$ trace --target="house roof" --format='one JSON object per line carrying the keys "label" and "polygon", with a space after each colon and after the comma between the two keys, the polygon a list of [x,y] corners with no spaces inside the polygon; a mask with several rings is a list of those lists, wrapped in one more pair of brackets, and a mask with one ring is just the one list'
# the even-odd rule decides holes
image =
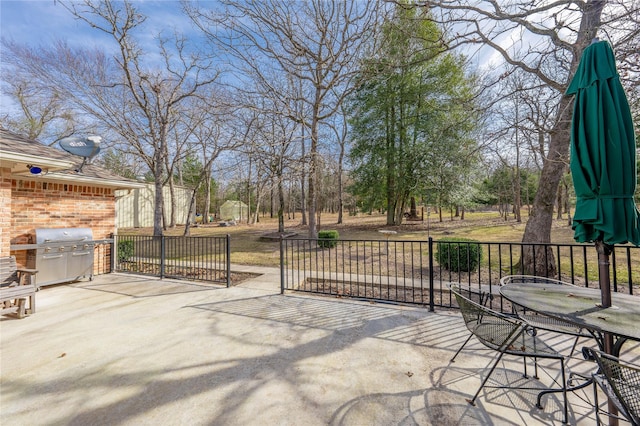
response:
{"label": "house roof", "polygon": [[[66,181],[91,184],[104,187],[123,188],[139,188],[144,187],[144,183],[139,182],[121,177],[102,167],[92,164],[86,164],[78,171],[83,162],[83,158],[43,144],[4,129],[0,128],[0,167],[11,169],[12,176],[47,181]],[[29,166],[37,166],[44,171],[40,174],[35,175],[30,173]]]}

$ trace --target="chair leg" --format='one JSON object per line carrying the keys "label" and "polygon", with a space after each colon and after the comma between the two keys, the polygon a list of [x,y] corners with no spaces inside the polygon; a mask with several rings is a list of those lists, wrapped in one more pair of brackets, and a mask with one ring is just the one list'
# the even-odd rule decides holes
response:
{"label": "chair leg", "polygon": [[474,406],[475,406],[475,401],[479,395],[479,394],[483,388],[497,366],[501,359],[504,353],[500,352],[498,356],[487,375],[483,380],[475,395],[474,395],[472,399],[467,399],[466,401],[470,404]]}
{"label": "chair leg", "polygon": [[597,385],[594,379],[593,383],[594,399],[595,413],[596,421],[596,425],[598,426],[600,425],[599,410],[599,405],[597,393]]}
{"label": "chair leg", "polygon": [[562,375],[563,391],[564,417],[564,423],[567,424],[568,422],[568,408],[567,393],[566,374],[564,362],[564,359],[561,359],[561,369]]}
{"label": "chair leg", "polygon": [[[567,424],[568,420],[568,409],[566,376],[564,364],[564,359],[560,359],[561,367],[562,383],[563,405],[563,424]],[[541,403],[542,396],[551,393],[555,393],[559,391],[556,389],[548,389],[538,393],[536,407],[540,409],[544,409]]]}
{"label": "chair leg", "polygon": [[450,362],[454,363],[455,361],[455,359],[462,350],[471,339],[474,336],[471,333],[462,345],[451,359]]}
{"label": "chair leg", "polygon": [[572,355],[575,350],[577,346],[577,344],[581,336],[576,336],[576,339],[575,339],[570,352],[569,355],[570,356]]}
{"label": "chair leg", "polygon": [[25,308],[26,302],[26,298],[22,298],[17,300],[16,299],[17,307],[18,307],[17,314],[18,318],[24,318],[26,315]]}
{"label": "chair leg", "polygon": [[[538,365],[537,358],[533,356],[534,366],[534,374],[533,378],[538,379],[539,379],[538,370]],[[537,341],[536,334],[537,336],[537,331],[535,328],[532,330],[533,334],[533,341],[534,351],[538,352],[537,351]]]}
{"label": "chair leg", "polygon": [[29,299],[29,308],[30,308],[28,313],[31,314],[35,314],[36,312],[36,299],[35,295],[31,295]]}

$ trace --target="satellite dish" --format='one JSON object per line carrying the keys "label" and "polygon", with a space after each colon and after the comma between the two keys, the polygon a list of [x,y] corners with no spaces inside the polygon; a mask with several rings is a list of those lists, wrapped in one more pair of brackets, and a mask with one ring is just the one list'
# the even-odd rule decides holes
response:
{"label": "satellite dish", "polygon": [[100,143],[102,139],[100,136],[89,136],[87,137],[70,137],[60,140],[60,145],[62,149],[71,154],[91,159],[100,152]]}
{"label": "satellite dish", "polygon": [[64,150],[71,154],[84,157],[82,164],[74,171],[81,172],[83,167],[94,157],[100,152],[100,143],[102,139],[100,136],[90,136],[86,137],[70,137],[62,139],[59,143],[63,150]]}

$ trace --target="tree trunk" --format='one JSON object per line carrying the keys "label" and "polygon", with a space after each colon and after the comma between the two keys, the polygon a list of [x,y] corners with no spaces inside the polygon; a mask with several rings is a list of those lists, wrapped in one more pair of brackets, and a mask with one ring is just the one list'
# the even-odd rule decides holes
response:
{"label": "tree trunk", "polygon": [[[563,96],[559,102],[558,113],[556,124],[550,133],[549,150],[540,177],[538,190],[534,199],[532,210],[523,235],[523,242],[549,243],[551,239],[551,227],[553,219],[553,208],[557,189],[568,160],[573,99]],[[601,15],[606,2],[602,0],[591,0],[586,5],[586,9],[581,20],[569,73],[565,87],[574,75],[584,50],[592,41],[596,35],[601,22]],[[534,250],[524,248],[521,260],[521,268],[523,273],[551,277],[556,275],[557,271],[555,260],[549,263],[548,259],[555,259],[552,250],[548,249],[546,254],[543,250]]]}
{"label": "tree trunk", "polygon": [[338,175],[338,205],[337,207],[338,211],[338,215],[337,224],[343,224],[343,211],[344,207],[343,192],[342,166],[344,154],[344,146],[342,146],[339,158]]}
{"label": "tree trunk", "polygon": [[[161,179],[156,179],[154,183],[155,190],[154,201],[154,225],[153,236],[163,236],[163,214],[164,206],[163,191],[163,187]],[[156,162],[156,177],[161,175],[162,166],[160,162]]]}
{"label": "tree trunk", "polygon": [[386,168],[386,189],[387,217],[386,224],[390,226],[395,225],[395,217],[397,205],[397,201],[395,196],[396,190],[396,181],[395,179],[397,166],[395,159],[395,153],[394,122],[393,118],[395,113],[393,106],[392,106],[390,111],[386,113]]}
{"label": "tree trunk", "polygon": [[[313,106],[313,111],[311,131],[311,145],[308,184],[308,197],[309,233],[308,231],[309,238],[316,238],[317,236],[316,214],[317,204],[317,191],[316,184],[317,180],[318,146],[318,127],[319,103],[315,102]],[[321,92],[320,88],[316,88],[316,92],[315,99],[320,99]]]}
{"label": "tree trunk", "polygon": [[[249,166],[247,182],[246,186],[247,194],[247,203],[246,203],[248,207],[247,215],[246,220],[247,218],[247,225],[251,224],[251,207],[250,209],[251,201],[251,187],[252,165],[252,158],[253,157],[249,156]],[[242,221],[242,215],[240,215],[240,221]]]}
{"label": "tree trunk", "polygon": [[204,210],[206,214],[206,223],[210,223],[211,207],[211,176],[210,169],[206,171],[205,191],[205,195]]}
{"label": "tree trunk", "polygon": [[[262,195],[262,191],[259,191],[256,197],[256,208],[255,213],[253,216],[253,222],[254,224],[259,222],[259,213],[260,209],[261,201],[263,197]],[[249,207],[249,213],[248,213],[250,216],[250,209]]]}
{"label": "tree trunk", "polygon": [[521,212],[521,205],[522,203],[520,193],[521,195],[520,174],[520,170],[519,165],[516,165],[515,171],[514,186],[514,210],[515,218],[518,223],[522,223]]}
{"label": "tree trunk", "polygon": [[[315,191],[315,180],[313,176],[315,173],[314,160],[311,160],[309,173],[308,180],[308,206],[307,210],[308,214],[308,234],[309,238],[316,238],[317,234],[316,216],[316,209],[315,200],[316,196]],[[313,153],[311,156],[313,157]]]}
{"label": "tree trunk", "polygon": [[[198,188],[197,186],[193,191],[192,194],[189,206],[187,217],[185,222],[185,226],[183,234],[183,236],[189,236],[190,234],[190,228],[192,223],[190,218],[194,217],[196,202],[196,195]],[[203,218],[203,223],[204,221],[204,216]]]}
{"label": "tree trunk", "polygon": [[557,207],[556,218],[558,220],[562,219],[563,197],[563,191],[562,184],[559,184],[557,192],[556,207]]}
{"label": "tree trunk", "polygon": [[270,214],[270,218],[273,218],[274,216],[274,196],[275,198],[274,189],[272,185],[270,192],[270,208],[269,206]]}
{"label": "tree trunk", "polygon": [[[301,223],[303,226],[308,224],[307,223],[306,200],[305,181],[306,180],[304,163],[303,165],[301,175],[301,198],[300,202],[301,210]],[[301,150],[301,158],[304,160],[306,153],[305,126],[303,122],[302,127]],[[295,211],[295,204],[294,206],[294,213]]]}
{"label": "tree trunk", "polygon": [[170,207],[169,224],[169,228],[175,228],[177,222],[176,218],[177,210],[177,203],[175,193],[175,186],[172,178],[168,179],[170,198]]}
{"label": "tree trunk", "polygon": [[[571,114],[570,109],[572,102],[569,98],[562,97],[559,110],[561,115],[551,135],[548,155],[544,163],[539,182],[538,190],[534,199],[533,207],[525,227],[525,231],[523,235],[523,243],[551,243],[551,227],[553,220],[553,214],[558,186],[567,163],[570,141]],[[532,246],[525,246],[522,253],[521,268],[523,273],[528,274],[552,277],[556,275],[556,267],[553,253],[550,248],[546,254],[543,250],[536,250],[535,259]]]}
{"label": "tree trunk", "polygon": [[285,200],[282,175],[278,175],[278,233],[285,233],[284,214]]}

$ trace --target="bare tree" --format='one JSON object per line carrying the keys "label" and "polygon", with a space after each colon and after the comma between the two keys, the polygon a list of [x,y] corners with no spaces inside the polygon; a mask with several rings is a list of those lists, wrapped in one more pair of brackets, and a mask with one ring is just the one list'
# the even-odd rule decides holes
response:
{"label": "bare tree", "polygon": [[[192,199],[184,232],[185,236],[190,234],[191,218],[195,212],[196,196],[200,187],[204,185],[205,200],[203,214],[203,222],[208,221],[211,201],[210,196],[211,192],[212,170],[213,164],[224,152],[236,149],[243,143],[243,137],[232,107],[229,106],[228,96],[221,89],[209,90],[201,94],[204,96],[191,98],[188,103],[190,107],[182,111],[180,122],[181,136],[185,141],[187,155],[192,155],[200,161],[202,167],[198,176],[192,184]],[[250,125],[245,129],[251,129]]]}
{"label": "bare tree", "polygon": [[26,75],[12,67],[4,72],[2,76],[2,93],[17,104],[15,111],[11,111],[5,106],[3,115],[0,119],[4,127],[17,133],[22,134],[31,139],[38,139],[52,146],[61,139],[77,133],[80,123],[78,115],[64,101],[58,92],[54,89],[39,86]]}
{"label": "bare tree", "polygon": [[338,204],[337,208],[338,212],[337,224],[342,224],[343,220],[344,198],[343,200],[344,192],[343,176],[344,172],[344,162],[345,154],[347,153],[348,135],[347,113],[343,105],[340,110],[340,114],[337,114],[333,123],[328,124],[331,129],[338,144],[339,150],[337,168],[337,186]]}
{"label": "bare tree", "polygon": [[161,235],[163,231],[163,185],[170,176],[167,170],[168,158],[174,153],[170,147],[172,130],[178,124],[179,112],[189,98],[197,96],[201,90],[214,82],[219,75],[212,70],[211,64],[203,60],[201,55],[190,49],[186,40],[178,35],[172,40],[159,37],[159,63],[151,63],[136,42],[135,34],[145,19],[130,2],[117,3],[86,1],[82,3],[61,2],[74,16],[111,37],[117,48],[117,54],[112,59],[99,49],[72,49],[63,42],[58,42],[52,49],[30,48],[14,43],[8,44],[12,56],[11,61],[40,82],[47,82],[78,109],[87,114],[124,140],[127,146],[142,158],[153,174],[155,187],[154,235]]}
{"label": "bare tree", "polygon": [[[310,107],[310,116],[302,117],[302,124],[309,129],[310,145],[308,168],[308,193],[309,237],[316,237],[317,230],[315,215],[317,206],[317,169],[319,150],[319,127],[321,122],[337,112],[345,96],[353,75],[352,66],[360,52],[360,46],[367,41],[363,34],[374,29],[378,2],[353,2],[345,0],[311,0],[302,2],[293,0],[249,1],[222,0],[227,12],[220,14],[191,6],[189,13],[197,24],[217,46],[235,58],[235,65],[242,72],[264,77],[263,85],[269,86],[269,81],[263,70],[268,69],[292,76],[303,84],[305,96],[299,99]],[[301,120],[294,107],[289,114],[291,119]]]}
{"label": "bare tree", "polygon": [[[276,191],[278,209],[278,233],[285,232],[284,220],[285,198],[284,184],[286,176],[290,170],[295,169],[297,164],[296,151],[300,125],[290,118],[291,107],[295,101],[287,97],[295,83],[288,75],[283,76],[273,75],[269,86],[265,86],[263,80],[259,77],[253,80],[252,94],[246,96],[242,103],[249,112],[253,125],[248,142],[243,150],[248,157],[252,159],[258,172],[256,190],[257,194],[256,217],[257,222],[260,203],[267,190]],[[276,93],[272,88],[279,88]]]}
{"label": "bare tree", "polygon": [[[550,242],[553,213],[558,186],[568,160],[572,99],[563,95],[577,67],[583,51],[597,36],[606,37],[612,44],[622,65],[637,53],[624,47],[631,44],[637,46],[640,35],[640,0],[608,1],[601,0],[536,2],[525,0],[517,0],[506,2],[495,0],[476,1],[458,0],[426,0],[419,3],[430,8],[440,23],[448,28],[450,34],[456,34],[449,46],[453,48],[461,45],[478,44],[489,47],[505,62],[534,76],[538,82],[555,91],[557,101],[553,123],[545,138],[547,143],[546,154],[532,211],[523,235],[523,242]],[[553,253],[546,253],[540,250],[535,261],[531,250],[524,253],[522,263],[526,272],[555,275],[555,267],[545,259],[553,259]]]}

